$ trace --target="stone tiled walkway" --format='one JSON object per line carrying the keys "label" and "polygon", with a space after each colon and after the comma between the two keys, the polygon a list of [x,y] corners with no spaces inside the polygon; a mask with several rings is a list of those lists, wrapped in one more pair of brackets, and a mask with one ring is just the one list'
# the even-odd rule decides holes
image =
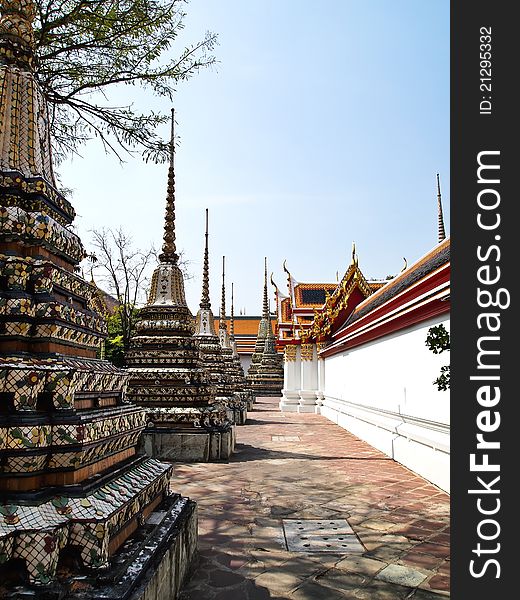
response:
{"label": "stone tiled walkway", "polygon": [[[279,412],[276,399],[263,399],[249,414],[248,424],[237,428],[237,451],[229,462],[212,464],[176,464],[173,488],[197,501],[199,513],[199,556],[191,577],[180,596],[181,600],[258,600],[262,599],[325,600],[346,599],[387,600],[411,598],[415,600],[443,600],[449,596],[449,496],[322,416]],[[363,547],[359,554],[288,552],[282,519],[347,519]]]}

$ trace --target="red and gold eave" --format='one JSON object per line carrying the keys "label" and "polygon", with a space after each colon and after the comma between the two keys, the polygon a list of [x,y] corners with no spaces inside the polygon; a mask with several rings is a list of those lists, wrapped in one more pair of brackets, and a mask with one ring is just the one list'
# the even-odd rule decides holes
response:
{"label": "red and gold eave", "polygon": [[329,337],[327,346],[321,351],[320,356],[325,358],[437,317],[448,316],[450,311],[450,278],[451,274],[450,251],[450,239],[446,238],[415,263],[355,307],[353,311]]}
{"label": "red and gold eave", "polygon": [[[378,282],[370,283],[366,280],[355,258],[350,265],[341,281],[337,283],[320,284],[300,283],[295,286],[294,291],[296,305],[293,309],[290,298],[284,298],[281,302],[281,317],[277,326],[277,346],[281,348],[289,344],[294,344],[326,341],[337,330],[358,304],[364,300],[383,284]],[[310,305],[301,303],[303,289],[325,289],[325,303],[321,305]]]}
{"label": "red and gold eave", "polygon": [[320,357],[326,357],[438,316],[450,313],[450,239],[446,238],[395,278],[384,282],[367,281],[360,270],[356,258],[352,261],[343,278],[331,294],[326,293],[326,300],[323,306],[313,308],[313,319],[306,322],[301,315],[310,313],[308,308],[306,313],[299,307],[292,309],[290,298],[284,298],[281,302],[281,313],[277,327],[277,344],[280,349],[290,344],[311,343],[327,343],[320,353]]}

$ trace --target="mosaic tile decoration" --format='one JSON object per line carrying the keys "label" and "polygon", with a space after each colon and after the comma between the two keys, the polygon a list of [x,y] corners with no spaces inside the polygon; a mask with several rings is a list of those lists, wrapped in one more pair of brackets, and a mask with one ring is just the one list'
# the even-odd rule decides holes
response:
{"label": "mosaic tile decoration", "polygon": [[25,558],[31,583],[42,584],[49,582],[54,575],[60,550],[66,543],[81,546],[84,565],[94,568],[106,566],[109,558],[108,547],[110,539],[131,519],[161,493],[167,493],[174,466],[147,458],[136,467],[83,497],[57,496],[38,505],[17,505],[0,503],[0,564],[12,558]]}
{"label": "mosaic tile decoration", "polygon": [[52,400],[56,409],[69,409],[73,408],[75,393],[80,392],[125,391],[128,375],[105,361],[89,361],[85,359],[64,359],[60,361],[48,359],[25,359],[10,357],[0,357],[0,392],[13,393],[15,410],[26,411],[35,410],[38,394],[43,391],[52,392]]}
{"label": "mosaic tile decoration", "polygon": [[62,253],[74,262],[80,262],[85,256],[85,251],[78,236],[50,216],[39,212],[27,212],[20,207],[14,206],[0,206],[0,225],[4,238],[16,240],[21,238],[45,245]]}

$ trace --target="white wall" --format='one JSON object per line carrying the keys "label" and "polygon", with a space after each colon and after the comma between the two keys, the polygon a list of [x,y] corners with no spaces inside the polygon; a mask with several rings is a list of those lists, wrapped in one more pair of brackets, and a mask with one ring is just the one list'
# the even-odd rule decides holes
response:
{"label": "white wall", "polygon": [[445,490],[449,490],[449,429],[450,393],[438,391],[433,382],[438,376],[442,365],[449,364],[450,358],[449,351],[436,356],[425,345],[428,328],[442,322],[449,332],[449,318],[441,320],[437,318],[389,335],[351,350],[325,359],[325,398],[321,413]]}

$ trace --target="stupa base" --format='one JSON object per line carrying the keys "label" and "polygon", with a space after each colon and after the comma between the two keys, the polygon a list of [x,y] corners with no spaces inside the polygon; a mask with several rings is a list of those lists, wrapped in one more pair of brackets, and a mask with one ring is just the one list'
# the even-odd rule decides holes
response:
{"label": "stupa base", "polygon": [[228,415],[229,420],[236,425],[244,425],[247,420],[247,404],[245,401],[237,400],[230,402],[227,407]]}
{"label": "stupa base", "polygon": [[253,387],[252,393],[256,403],[256,398],[265,397],[275,398],[279,399],[282,394],[282,387],[277,388],[264,388],[254,389]]}
{"label": "stupa base", "polygon": [[141,439],[142,446],[147,455],[153,457],[168,461],[183,462],[209,462],[229,459],[234,450],[236,438],[235,426],[230,423],[210,428],[199,428],[149,427],[143,433]]}
{"label": "stupa base", "polygon": [[[6,585],[5,581],[0,584],[0,596],[8,600],[60,600],[64,598],[71,600],[160,600],[176,598],[181,587],[187,576],[197,548],[197,508],[195,502],[175,494],[166,498],[148,517],[143,525],[128,539],[117,553],[112,557],[108,568],[78,572],[65,561],[61,568],[58,580],[49,585],[39,586]],[[75,562],[72,556],[69,563]]]}

